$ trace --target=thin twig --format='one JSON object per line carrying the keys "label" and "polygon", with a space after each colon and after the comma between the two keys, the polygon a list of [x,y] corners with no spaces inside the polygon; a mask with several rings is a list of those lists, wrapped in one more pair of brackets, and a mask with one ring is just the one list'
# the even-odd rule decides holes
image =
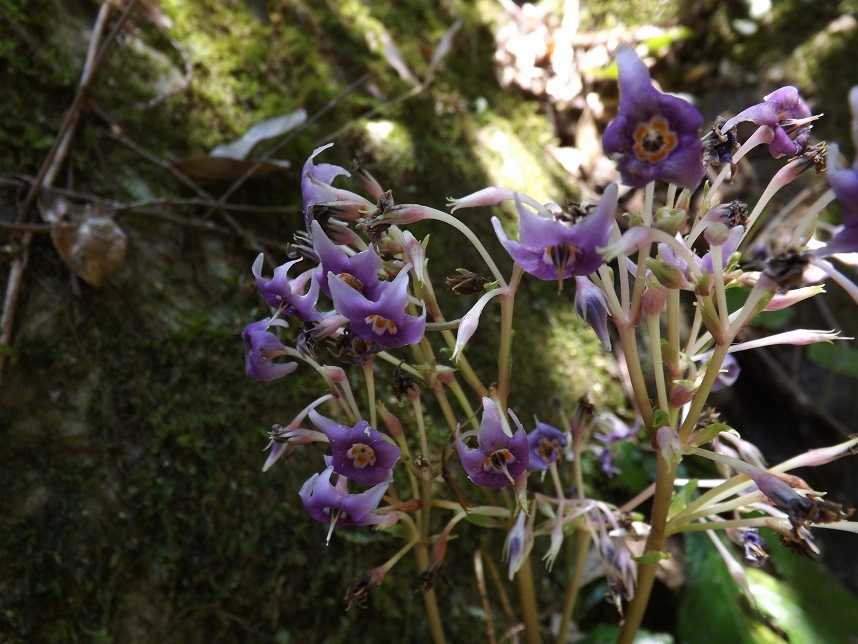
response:
{"label": "thin twig", "polygon": [[[50,186],[63,163],[76,128],[84,99],[97,70],[111,45],[121,31],[129,17],[136,0],[129,0],[118,21],[101,46],[100,42],[113,5],[110,0],[105,0],[100,9],[91,35],[87,54],[76,94],[70,107],[66,112],[57,137],[18,211],[16,223],[25,224],[30,211],[43,185]],[[28,263],[30,246],[33,233],[28,231],[23,234],[20,253],[13,261],[10,269],[4,301],[3,315],[0,319],[0,346],[8,346],[11,342],[15,316],[24,274]],[[8,353],[3,351],[0,355],[0,383]]]}

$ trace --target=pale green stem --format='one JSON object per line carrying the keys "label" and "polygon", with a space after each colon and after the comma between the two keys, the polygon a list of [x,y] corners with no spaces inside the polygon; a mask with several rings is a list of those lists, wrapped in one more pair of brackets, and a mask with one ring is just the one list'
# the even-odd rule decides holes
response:
{"label": "pale green stem", "polygon": [[628,258],[626,254],[622,254],[617,257],[618,263],[618,267],[620,282],[620,289],[622,308],[623,310],[628,311],[631,303],[630,292],[630,279],[628,267]]}
{"label": "pale green stem", "polygon": [[649,227],[652,223],[653,219],[654,193],[655,183],[651,181],[645,186],[644,203],[644,210],[643,217],[644,223]]}
{"label": "pale green stem", "polygon": [[457,381],[453,380],[449,385],[450,389],[459,403],[473,427],[478,430],[480,425],[477,416],[464,391]]}
{"label": "pale green stem", "polygon": [[[584,528],[578,531],[576,541],[577,548],[575,554],[575,568],[566,588],[560,626],[557,640],[558,644],[565,644],[568,638],[568,634],[582,578],[591,537],[586,513],[584,519]],[[583,438],[574,444],[574,454],[573,469],[578,499],[583,502],[585,498],[581,460],[581,452],[585,442]]]}
{"label": "pale green stem", "polygon": [[667,334],[668,344],[671,350],[670,363],[668,366],[671,382],[678,377],[679,373],[680,339],[680,335],[679,322],[681,313],[680,302],[680,292],[677,288],[668,290],[667,311]]}
{"label": "pale green stem", "polygon": [[684,526],[696,520],[704,518],[711,515],[715,515],[733,510],[738,509],[751,503],[759,502],[762,498],[760,492],[754,492],[731,500],[725,503],[715,504],[706,507],[701,511],[692,513],[676,520],[668,520],[667,529],[668,534],[673,534],[682,530]]}
{"label": "pale green stem", "polygon": [[[423,595],[426,614],[432,639],[434,644],[445,644],[445,638],[440,614],[434,589],[429,588],[422,591]],[[427,570],[429,566],[429,556],[427,544],[421,540],[414,548],[415,555],[420,573]]]}
{"label": "pale green stem", "polygon": [[375,354],[378,357],[410,374],[418,379],[423,380],[423,375],[415,368],[411,365],[385,351],[382,351]]}
{"label": "pale green stem", "polygon": [[423,414],[422,403],[419,395],[411,398],[418,431],[418,437],[420,446],[422,465],[419,470],[421,483],[421,499],[422,507],[420,528],[424,540],[428,538],[430,526],[430,517],[432,501],[432,480],[430,454]]}
{"label": "pale green stem", "polygon": [[498,402],[501,409],[506,412],[510,387],[511,368],[510,367],[513,329],[512,330],[515,297],[523,272],[522,268],[515,263],[507,292],[501,296],[501,320],[500,343],[498,358]]}
{"label": "pale green stem", "polygon": [[665,413],[669,413],[669,405],[667,395],[662,357],[661,340],[659,318],[659,314],[645,316],[645,323],[647,328],[651,354],[653,365],[653,370],[659,406]]}
{"label": "pale green stem", "polygon": [[425,206],[420,208],[428,213],[424,219],[438,220],[455,228],[467,238],[477,251],[484,261],[501,287],[507,286],[506,281],[495,263],[485,247],[471,229],[455,217],[447,213]]}
{"label": "pale green stem", "polygon": [[668,186],[666,198],[666,206],[669,208],[673,208],[676,194],[677,190],[677,186],[671,183]]}
{"label": "pale green stem", "polygon": [[724,281],[722,262],[722,245],[712,245],[710,248],[713,270],[713,278],[715,283],[716,299],[718,306],[718,312],[720,325],[722,334],[726,332],[729,324],[728,319],[729,312],[727,307],[726,292]]}
{"label": "pale green stem", "polygon": [[413,539],[408,542],[386,562],[381,567],[385,573],[389,572],[401,559],[406,554],[419,542],[419,535],[416,535]]}
{"label": "pale green stem", "polygon": [[598,269],[599,280],[596,280],[592,275],[591,278],[596,284],[600,286],[606,297],[609,308],[615,324],[628,324],[628,309],[621,304],[617,297],[614,285],[612,273],[608,267],[604,265]]}
{"label": "pale green stem", "polygon": [[645,282],[645,277],[647,269],[646,262],[649,256],[651,249],[651,244],[646,244],[638,251],[634,287],[631,305],[628,313],[629,319],[636,319],[638,312]]}
{"label": "pale green stem", "polygon": [[375,391],[374,365],[371,357],[362,364],[367,392],[368,404],[370,412],[370,427],[377,428],[377,417]]}
{"label": "pale green stem", "polygon": [[[673,482],[675,478],[675,467],[662,456],[661,452],[657,451],[656,491],[654,495],[652,513],[650,519],[650,532],[646,543],[645,554],[663,550],[666,538],[666,522],[672,496]],[[617,644],[632,644],[645,612],[654,582],[657,563],[639,563],[637,584],[635,594],[628,606],[622,629]]]}
{"label": "pale green stem", "polygon": [[692,400],[690,409],[680,429],[679,434],[682,443],[686,443],[697,422],[720,372],[723,361],[729,349],[729,342],[721,345],[717,345],[714,352],[707,365],[703,380]]}
{"label": "pale green stem", "polygon": [[299,359],[303,361],[314,369],[323,379],[328,386],[339,408],[353,421],[357,421],[360,417],[356,404],[352,406],[349,401],[343,397],[344,390],[336,385],[336,383],[326,374],[321,365],[310,357],[290,347],[285,347],[284,355]]}
{"label": "pale green stem", "polygon": [[451,432],[455,432],[457,428],[457,423],[454,411],[447,397],[443,387],[440,383],[435,382],[431,387],[445,419]]}
{"label": "pale green stem", "polygon": [[675,533],[702,531],[713,529],[715,530],[733,528],[770,527],[772,522],[772,517],[757,517],[753,518],[728,520],[699,523],[692,523],[684,526]]}
{"label": "pale green stem", "polygon": [[566,589],[562,614],[557,639],[557,644],[566,644],[569,637],[569,632],[576,603],[588,555],[591,536],[589,530],[579,530],[576,534],[575,544],[574,569]]}
{"label": "pale green stem", "polygon": [[530,555],[528,554],[523,560],[516,576],[517,583],[519,591],[519,596],[524,616],[525,630],[526,641],[530,644],[539,644],[541,641],[539,622],[538,609],[536,601]]}
{"label": "pale green stem", "polygon": [[697,342],[697,338],[702,324],[702,305],[699,301],[694,304],[694,315],[685,350],[686,355],[690,356],[694,354]]}
{"label": "pale green stem", "polygon": [[[487,390],[473,369],[463,353],[459,354],[457,362],[457,366],[466,381],[477,394],[481,398],[487,394]],[[424,284],[424,294],[427,307],[431,315],[436,322],[443,323],[445,318],[439,306],[429,274],[428,269],[426,272],[426,280]],[[442,335],[446,343],[451,350],[455,350],[456,338],[450,331],[443,331]]]}
{"label": "pale green stem", "polygon": [[617,326],[632,385],[634,396],[640,413],[646,425],[650,424],[652,416],[652,408],[649,398],[637,348],[637,341],[634,327],[622,326]]}

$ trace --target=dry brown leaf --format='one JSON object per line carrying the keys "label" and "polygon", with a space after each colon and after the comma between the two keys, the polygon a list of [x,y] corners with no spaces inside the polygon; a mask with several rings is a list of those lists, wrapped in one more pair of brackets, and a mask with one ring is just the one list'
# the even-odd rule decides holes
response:
{"label": "dry brown leaf", "polygon": [[78,206],[61,197],[56,196],[40,199],[39,207],[42,218],[51,225],[51,238],[56,249],[63,260],[72,271],[87,283],[96,287],[100,286],[123,264],[127,249],[127,238],[124,232],[112,218],[106,215],[93,205]]}

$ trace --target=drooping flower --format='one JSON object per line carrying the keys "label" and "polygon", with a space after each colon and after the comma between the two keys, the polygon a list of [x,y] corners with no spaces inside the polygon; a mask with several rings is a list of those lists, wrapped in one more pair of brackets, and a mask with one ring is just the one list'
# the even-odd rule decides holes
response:
{"label": "drooping flower", "polygon": [[590,325],[601,342],[603,347],[607,351],[611,351],[611,341],[608,329],[607,320],[609,313],[606,298],[602,290],[598,288],[585,276],[575,276],[576,287],[574,304],[577,314]]}
{"label": "drooping flower", "polygon": [[496,402],[490,398],[483,397],[483,414],[479,431],[477,435],[477,447],[473,448],[466,445],[465,438],[474,432],[468,432],[463,435],[456,431],[456,445],[461,463],[470,481],[476,485],[495,488],[500,488],[512,484],[527,471],[529,460],[529,452],[527,435],[523,427],[519,425],[517,431],[511,435],[507,433]]}
{"label": "drooping flower", "polygon": [[330,239],[318,222],[312,221],[311,226],[313,248],[319,258],[319,265],[315,270],[313,278],[324,293],[330,296],[328,277],[330,273],[336,275],[354,290],[372,300],[378,299],[382,286],[377,275],[381,265],[381,260],[374,250],[370,248],[350,256],[345,250]]}
{"label": "drooping flower", "polygon": [[519,511],[516,520],[505,541],[503,552],[504,559],[508,562],[508,577],[511,581],[518,570],[519,570],[527,554],[529,553],[532,546],[533,539],[531,531],[527,530],[525,521],[527,514],[523,511]]}
{"label": "drooping flower", "polygon": [[407,314],[409,274],[406,265],[391,282],[380,283],[378,299],[369,299],[346,281],[343,277],[332,272],[328,273],[329,290],[337,312],[349,319],[351,331],[361,339],[389,349],[414,344],[422,338],[425,330],[425,308],[419,317]]}
{"label": "drooping flower", "polygon": [[335,472],[361,485],[375,485],[391,478],[393,468],[400,456],[400,449],[379,432],[374,429],[365,421],[358,421],[352,428],[342,425],[312,410],[308,413],[311,420],[328,438],[331,444],[332,458],[331,464]]}
{"label": "drooping flower", "polygon": [[510,255],[525,271],[542,280],[563,280],[576,275],[589,275],[605,262],[598,249],[607,244],[614,221],[618,190],[616,184],[611,184],[605,190],[595,212],[587,216],[577,223],[571,225],[564,220],[556,217],[543,207],[541,213],[535,213],[525,207],[516,194],[516,206],[519,217],[519,241],[510,240],[497,217],[492,217],[492,224],[501,243]]}
{"label": "drooping flower", "polygon": [[[852,167],[844,167],[842,163],[837,145],[830,145],[828,150],[827,165],[827,176],[829,184],[842,208],[842,226],[831,240],[817,254],[823,256],[832,254],[858,251],[858,154],[855,159]],[[858,85],[850,90],[849,101],[852,112],[853,128],[854,137],[858,146]]]}
{"label": "drooping flower", "polygon": [[335,470],[329,465],[320,473],[312,475],[302,486],[298,494],[305,508],[312,518],[321,523],[329,524],[328,542],[335,526],[362,526],[380,524],[385,518],[374,512],[391,482],[387,481],[378,484],[361,493],[354,494],[348,493],[346,477],[339,476],[335,485],[330,482]]}
{"label": "drooping flower", "polygon": [[[260,294],[272,308],[281,308],[282,314],[286,316],[294,314],[304,321],[315,321],[320,318],[320,314],[315,308],[319,292],[319,286],[317,282],[311,279],[313,271],[308,270],[294,278],[290,279],[288,275],[290,268],[302,260],[299,259],[287,262],[275,268],[272,278],[262,277],[264,255],[260,252],[252,266],[252,273],[255,279],[257,288]],[[310,281],[309,288],[305,288]]]}
{"label": "drooping flower", "polygon": [[749,107],[727,121],[721,128],[721,132],[727,132],[740,123],[749,121],[770,129],[772,139],[769,145],[769,152],[775,158],[798,155],[805,147],[809,137],[810,125],[813,119],[809,108],[800,95],[798,89],[792,86],[784,86],[765,96],[762,102]]}
{"label": "drooping flower", "polygon": [[245,351],[245,370],[247,375],[257,381],[266,382],[281,378],[293,372],[297,367],[297,362],[274,362],[274,360],[287,354],[286,348],[275,334],[271,333],[268,329],[272,326],[287,326],[283,320],[267,318],[247,325],[242,334]]}
{"label": "drooping flower", "polygon": [[322,152],[333,146],[333,142],[314,149],[302,168],[301,185],[304,220],[308,230],[313,219],[313,207],[319,204],[338,206],[346,208],[369,208],[373,205],[366,199],[355,193],[332,187],[333,181],[339,176],[351,176],[349,172],[343,167],[331,164],[315,164],[314,159]]}
{"label": "drooping flower", "polygon": [[640,419],[636,421],[634,425],[628,425],[615,415],[611,413],[600,413],[596,420],[597,426],[606,431],[595,432],[593,436],[602,446],[594,448],[597,453],[602,471],[606,476],[611,477],[617,475],[620,471],[613,462],[612,446],[623,442],[637,435],[640,430]]}
{"label": "drooping flower", "polygon": [[648,69],[631,48],[621,46],[616,53],[619,72],[620,101],[618,113],[608,126],[603,137],[604,150],[616,159],[624,184],[640,188],[653,180],[681,185],[693,191],[704,176],[703,151],[698,132],[704,119],[697,109],[685,100],[659,92],[653,87]]}
{"label": "drooping flower", "polygon": [[567,434],[546,423],[537,421],[535,428],[528,434],[529,460],[528,468],[532,470],[543,471],[556,461],[568,442]]}
{"label": "drooping flower", "polygon": [[734,356],[728,354],[723,361],[718,375],[710,391],[716,392],[732,386],[738,378],[741,372],[741,368],[738,362]]}
{"label": "drooping flower", "polygon": [[739,528],[737,529],[727,529],[726,534],[731,541],[742,548],[745,561],[755,566],[762,566],[769,557],[765,542],[760,535],[758,529],[754,528]]}

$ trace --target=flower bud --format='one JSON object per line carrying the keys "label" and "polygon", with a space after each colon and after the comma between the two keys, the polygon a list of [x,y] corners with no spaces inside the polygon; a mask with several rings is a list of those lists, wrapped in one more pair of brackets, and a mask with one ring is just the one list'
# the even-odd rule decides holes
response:
{"label": "flower bud", "polygon": [[687,214],[685,210],[681,209],[672,209],[664,207],[659,209],[656,215],[656,219],[654,224],[656,228],[663,231],[674,237],[678,232],[684,228],[687,220]]}
{"label": "flower bud", "polygon": [[679,407],[691,401],[697,389],[696,384],[689,380],[681,380],[674,382],[671,388],[669,402],[672,407]]}
{"label": "flower bud", "polygon": [[707,242],[711,246],[722,246],[727,240],[729,235],[730,229],[726,224],[715,222],[717,223],[710,223],[704,231],[703,235]]}
{"label": "flower bud", "polygon": [[672,427],[666,426],[661,426],[656,433],[656,444],[663,458],[670,463],[677,463],[681,460],[682,454],[682,446],[678,434]]}
{"label": "flower bud", "polygon": [[607,302],[604,293],[586,277],[575,276],[576,289],[574,305],[577,313],[583,319],[588,322],[602,343],[603,347],[606,351],[611,351],[611,342],[607,324],[608,312]]}
{"label": "flower bud", "polygon": [[682,271],[674,265],[662,259],[656,259],[651,257],[647,259],[647,267],[662,286],[668,289],[677,289],[688,288],[690,285],[683,271]]}
{"label": "flower bud", "polygon": [[490,186],[461,198],[448,198],[448,206],[454,214],[457,209],[464,208],[485,207],[497,205],[504,201],[511,200],[514,198],[514,191],[496,186]]}
{"label": "flower bud", "polygon": [[642,296],[641,305],[644,315],[648,316],[659,315],[663,309],[667,298],[667,290],[656,284],[657,285],[647,285]]}
{"label": "flower bud", "polygon": [[385,427],[390,435],[397,439],[403,435],[403,428],[399,419],[386,408],[380,401],[377,405],[379,415]]}

